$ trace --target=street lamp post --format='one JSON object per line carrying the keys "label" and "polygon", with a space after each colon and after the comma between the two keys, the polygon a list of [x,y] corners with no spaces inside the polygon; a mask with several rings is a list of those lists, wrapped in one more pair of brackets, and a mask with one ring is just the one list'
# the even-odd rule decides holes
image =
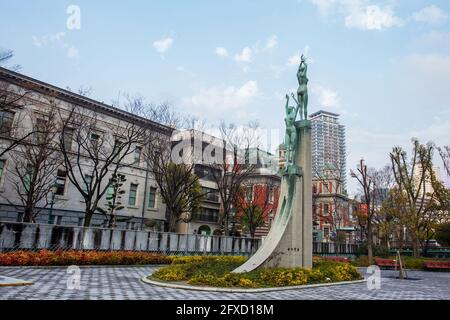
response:
{"label": "street lamp post", "polygon": [[51,224],[52,215],[54,202],[55,202],[55,195],[57,191],[57,188],[58,186],[56,182],[52,185],[51,190],[51,194],[52,192],[51,199],[49,212],[48,219],[48,224]]}

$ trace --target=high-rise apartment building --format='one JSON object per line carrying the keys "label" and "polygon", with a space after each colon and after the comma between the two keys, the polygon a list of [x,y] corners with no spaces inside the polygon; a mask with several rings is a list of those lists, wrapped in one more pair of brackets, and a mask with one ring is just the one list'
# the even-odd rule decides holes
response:
{"label": "high-rise apartment building", "polygon": [[343,190],[346,190],[346,154],[345,131],[345,127],[339,123],[339,115],[331,112],[321,110],[310,115],[310,119],[312,124],[312,172],[314,177],[325,178],[331,178],[330,174],[339,177],[343,185]]}

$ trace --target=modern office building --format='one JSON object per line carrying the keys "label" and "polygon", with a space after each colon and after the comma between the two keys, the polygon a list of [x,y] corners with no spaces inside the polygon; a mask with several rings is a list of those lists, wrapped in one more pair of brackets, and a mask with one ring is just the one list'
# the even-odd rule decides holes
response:
{"label": "modern office building", "polygon": [[326,178],[329,172],[338,172],[339,178],[342,183],[343,192],[346,193],[346,154],[345,131],[345,127],[339,123],[339,115],[327,111],[321,110],[310,115],[310,119],[312,124],[312,163],[313,177]]}

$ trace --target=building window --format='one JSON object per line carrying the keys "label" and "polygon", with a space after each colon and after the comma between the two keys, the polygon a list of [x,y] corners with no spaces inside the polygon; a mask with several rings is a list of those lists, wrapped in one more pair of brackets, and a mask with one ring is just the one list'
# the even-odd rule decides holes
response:
{"label": "building window", "polygon": [[119,155],[121,150],[121,148],[124,143],[118,139],[116,139],[114,143],[113,152],[114,155]]}
{"label": "building window", "polygon": [[64,133],[64,147],[66,151],[71,151],[72,147],[73,137],[74,133],[74,129],[70,128],[65,128]]}
{"label": "building window", "polygon": [[17,222],[23,222],[24,214],[23,212],[18,212],[17,215]]}
{"label": "building window", "polygon": [[67,176],[67,172],[64,170],[59,170],[57,171],[56,184],[56,190],[55,195],[61,195],[61,196],[65,194],[65,188]]}
{"label": "building window", "polygon": [[51,215],[50,217],[49,224],[57,225],[61,225],[62,223],[62,216],[60,215]]}
{"label": "building window", "polygon": [[83,217],[79,217],[78,220],[78,226],[83,226],[84,224],[84,218]]}
{"label": "building window", "polygon": [[204,187],[203,189],[202,187],[204,194],[205,192],[205,200],[213,202],[219,202],[219,197],[218,193],[216,189],[208,188]]}
{"label": "building window", "polygon": [[98,134],[92,133],[90,139],[91,144],[94,150],[98,149],[100,137]]}
{"label": "building window", "polygon": [[113,197],[114,193],[114,188],[111,182],[110,182],[107,189],[106,194],[106,199],[111,199]]}
{"label": "building window", "polygon": [[137,191],[138,185],[136,184],[131,183],[130,188],[129,195],[129,199],[128,204],[132,206],[134,206],[136,205]]}
{"label": "building window", "polygon": [[37,118],[36,120],[35,129],[35,142],[39,144],[45,143],[46,134],[47,128],[47,122],[46,120],[41,118]]}
{"label": "building window", "polygon": [[274,201],[274,190],[273,188],[269,188],[269,203],[273,203]]}
{"label": "building window", "polygon": [[10,136],[11,134],[12,126],[14,117],[14,113],[7,111],[0,111],[0,135],[5,136]]}
{"label": "building window", "polygon": [[134,156],[134,163],[136,164],[140,164],[142,151],[142,147],[138,146],[135,147]]}
{"label": "building window", "polygon": [[324,227],[323,231],[324,233],[324,238],[327,238],[328,239],[330,235],[330,231],[329,227]]}
{"label": "building window", "polygon": [[156,208],[156,193],[157,189],[153,187],[150,187],[149,193],[148,204],[148,208]]}
{"label": "building window", "polygon": [[2,181],[4,169],[6,161],[4,160],[0,160],[0,182]]}
{"label": "building window", "polygon": [[84,186],[83,190],[85,193],[89,193],[90,189],[90,187],[92,180],[92,176],[90,175],[85,175],[84,178]]}
{"label": "building window", "polygon": [[328,215],[329,213],[329,205],[328,204],[324,204],[324,213]]}
{"label": "building window", "polygon": [[33,167],[31,164],[27,164],[26,168],[26,172],[23,178],[23,193],[27,194],[28,193],[30,189],[33,172]]}

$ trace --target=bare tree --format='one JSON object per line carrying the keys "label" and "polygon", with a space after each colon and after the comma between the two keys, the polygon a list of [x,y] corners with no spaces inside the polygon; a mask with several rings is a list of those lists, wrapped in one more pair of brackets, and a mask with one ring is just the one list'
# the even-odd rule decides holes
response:
{"label": "bare tree", "polygon": [[17,71],[21,69],[20,65],[7,66],[8,61],[14,57],[14,52],[11,50],[3,50],[1,51],[0,52],[0,66],[4,66],[14,71]]}
{"label": "bare tree", "polygon": [[374,170],[369,171],[362,158],[355,172],[351,169],[351,176],[357,180],[360,185],[363,195],[361,201],[364,206],[364,210],[361,212],[359,212],[359,218],[363,223],[364,229],[366,233],[367,239],[368,258],[371,265],[373,262],[373,232],[375,219],[377,211],[376,204],[376,198],[375,194],[377,187],[374,180],[373,175],[369,172]]}
{"label": "bare tree", "polygon": [[450,176],[450,148],[447,146],[442,147],[444,148],[437,147],[439,153],[443,163],[446,170],[447,176]]}
{"label": "bare tree", "polygon": [[432,166],[432,162],[434,146],[430,143],[426,145],[420,144],[418,140],[413,139],[413,150],[411,160],[408,160],[406,152],[400,147],[395,147],[390,154],[392,169],[396,183],[400,192],[404,195],[403,208],[398,209],[403,211],[406,207],[407,212],[401,215],[412,239],[414,257],[418,257],[421,242],[425,241],[427,243],[433,233],[436,223],[440,221],[440,216],[441,212],[436,206],[438,202],[437,195],[435,188],[427,188],[427,185],[437,185]]}
{"label": "bare tree", "polygon": [[0,76],[0,135],[3,141],[3,142],[0,148],[0,158],[16,147],[30,138],[35,133],[23,124],[25,123],[26,112],[24,110],[29,102],[35,88],[35,86],[31,84],[20,84],[20,86],[12,84],[9,79],[5,79]]}
{"label": "bare tree", "polygon": [[145,114],[152,120],[165,124],[168,130],[162,131],[155,130],[148,131],[146,139],[147,143],[144,152],[145,157],[147,161],[149,170],[152,174],[158,186],[162,199],[166,206],[166,215],[168,222],[168,231],[175,231],[177,224],[181,221],[186,223],[192,220],[193,213],[197,211],[206,194],[200,185],[199,178],[195,173],[195,165],[193,157],[193,150],[190,137],[187,141],[188,145],[182,149],[183,154],[174,155],[178,158],[174,159],[173,147],[184,142],[182,132],[174,131],[187,121],[186,119],[175,111],[170,105],[165,103],[155,106],[145,106],[138,100],[139,108],[146,110]]}
{"label": "bare tree", "polygon": [[[222,207],[221,223],[223,226],[224,234],[228,235],[229,224],[232,205],[237,202],[238,193],[245,180],[254,172],[257,166],[258,148],[258,139],[257,130],[259,125],[255,122],[247,124],[249,125],[241,129],[233,124],[227,124],[222,121],[220,128],[221,139],[225,142],[223,160],[218,163],[210,164],[212,177],[217,187],[221,201]],[[256,154],[251,154],[251,149],[256,150]]]}
{"label": "bare tree", "polygon": [[[19,145],[11,151],[12,167],[8,174],[8,178],[23,207],[25,222],[35,222],[35,217],[44,209],[49,205],[48,196],[55,184],[56,176],[56,172],[62,163],[57,144],[56,137],[59,125],[57,112],[55,106],[54,101],[50,101],[49,107],[41,109],[42,113],[34,114],[30,110],[29,115],[33,126],[32,135],[28,135],[26,139],[23,139]],[[13,204],[9,198],[5,198],[9,203]]]}
{"label": "bare tree", "polygon": [[85,204],[85,217],[84,226],[89,226],[92,218],[98,207],[98,203],[105,194],[109,186],[109,180],[104,178],[109,174],[116,175],[119,169],[128,164],[124,162],[128,155],[134,152],[137,144],[142,144],[147,128],[129,121],[124,121],[115,119],[110,122],[103,122],[95,112],[87,109],[73,106],[67,115],[61,114],[62,129],[59,138],[59,146],[61,150],[68,178],[83,197]]}

